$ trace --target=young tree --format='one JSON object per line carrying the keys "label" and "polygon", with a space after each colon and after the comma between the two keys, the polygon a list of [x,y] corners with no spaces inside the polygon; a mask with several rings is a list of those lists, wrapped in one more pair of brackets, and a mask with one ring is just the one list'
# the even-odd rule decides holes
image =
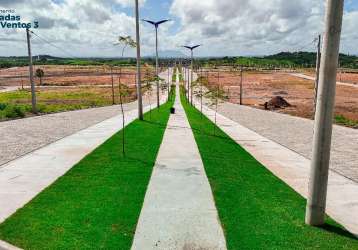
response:
{"label": "young tree", "polygon": [[125,50],[128,46],[132,48],[135,48],[136,46],[136,42],[130,37],[132,36],[119,36],[118,41],[119,42],[115,43],[115,45],[119,45],[122,46],[122,50],[121,57],[123,58]]}
{"label": "young tree", "polygon": [[206,87],[208,82],[207,78],[204,77],[202,69],[201,68],[201,73],[197,80],[194,84],[194,86],[199,86],[194,92],[195,96],[200,99],[200,106],[201,120],[203,116],[203,98],[205,95],[204,87]]}
{"label": "young tree", "polygon": [[[119,92],[120,104],[122,116],[122,151],[124,156],[125,154],[125,133],[124,129],[125,123],[125,119],[123,107],[123,100],[129,93],[127,85],[121,84],[121,80],[122,68],[120,65],[120,71],[118,80],[119,82]],[[127,47],[135,48],[137,45],[135,41],[130,37],[132,36],[119,36],[117,42],[113,45],[118,45],[122,46],[122,50],[121,57],[123,59],[124,54]]]}
{"label": "young tree", "polygon": [[123,104],[124,99],[128,96],[129,92],[128,87],[125,85],[120,83],[120,77],[119,80],[119,95],[120,103],[122,118],[122,152],[124,156],[125,154],[125,117],[124,113]]}
{"label": "young tree", "polygon": [[38,77],[40,80],[40,87],[42,84],[42,79],[44,76],[44,71],[42,69],[38,68],[35,73],[36,77]]}
{"label": "young tree", "polygon": [[[122,50],[121,57],[123,59],[125,51],[127,47],[134,48],[136,48],[137,44],[136,43],[131,37],[132,36],[119,36],[118,39],[118,41],[113,45],[117,45],[122,46]],[[119,76],[119,78],[121,78],[122,70],[121,64],[119,68],[120,69]],[[119,91],[121,91],[120,89],[119,87]]]}
{"label": "young tree", "polygon": [[152,84],[150,80],[150,77],[149,70],[150,69],[146,68],[146,76],[145,80],[146,82],[146,86],[145,86],[148,93],[148,99],[150,108],[149,113],[150,119],[151,121],[151,110],[152,112],[151,104],[152,88]]}
{"label": "young tree", "polygon": [[205,93],[205,97],[209,100],[209,106],[214,107],[215,107],[215,111],[214,122],[215,126],[214,127],[214,136],[216,131],[215,129],[217,122],[217,115],[218,105],[220,102],[228,99],[225,93],[225,92],[219,83],[217,83],[216,86],[212,87],[209,91]]}

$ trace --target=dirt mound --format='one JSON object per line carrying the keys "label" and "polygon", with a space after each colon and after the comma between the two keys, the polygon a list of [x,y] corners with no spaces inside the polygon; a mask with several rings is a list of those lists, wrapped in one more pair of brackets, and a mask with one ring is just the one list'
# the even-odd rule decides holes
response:
{"label": "dirt mound", "polygon": [[273,93],[275,95],[288,95],[288,92],[284,91],[278,91]]}
{"label": "dirt mound", "polygon": [[282,97],[280,96],[275,96],[269,101],[264,104],[265,109],[278,109],[288,107],[292,106]]}

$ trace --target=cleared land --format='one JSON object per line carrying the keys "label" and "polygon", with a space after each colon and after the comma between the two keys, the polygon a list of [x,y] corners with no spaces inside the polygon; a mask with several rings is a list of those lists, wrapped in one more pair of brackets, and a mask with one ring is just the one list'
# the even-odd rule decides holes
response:
{"label": "cleared land", "polygon": [[[264,103],[268,101],[275,96],[282,96],[293,106],[282,109],[278,109],[275,111],[305,118],[312,118],[313,114],[314,85],[312,81],[292,76],[285,72],[263,71],[251,71],[243,73],[243,104],[262,109],[264,108]],[[358,122],[358,89],[345,86],[337,86],[335,113],[337,123],[349,126],[356,126]],[[235,103],[239,103],[239,96],[240,90],[239,86],[240,80],[240,73],[232,71],[209,70],[209,73],[203,72],[204,77],[208,76],[209,88],[216,86],[217,82],[222,87],[228,97],[230,102]]]}
{"label": "cleared land", "polygon": [[[109,66],[79,66],[57,65],[34,65],[34,73],[38,69],[42,69],[44,72],[44,76],[42,79],[42,85],[47,86],[67,86],[90,85],[111,85],[111,75],[113,72],[115,79],[115,83],[118,83],[118,78],[121,77],[121,83],[125,84],[129,86],[135,84],[135,67],[130,67],[126,66],[120,67],[117,66],[113,67],[112,72]],[[29,87],[29,74],[28,67],[12,67],[14,68],[0,69],[0,86],[20,86]],[[143,75],[153,76],[153,69],[151,66],[145,65],[142,70]],[[40,79],[35,76],[35,81],[37,85],[40,85]]]}
{"label": "cleared land", "polygon": [[[41,68],[45,73],[40,87],[40,77],[35,77],[38,108],[39,113],[48,113],[106,106],[113,104],[113,94],[115,103],[119,104],[120,94],[122,92],[122,102],[129,102],[134,101],[136,97],[135,78],[135,68],[131,67],[114,67],[111,74],[111,69],[107,66],[70,66],[49,65],[45,66],[37,66],[34,68]],[[31,116],[31,93],[29,88],[28,73],[28,67],[16,67],[7,69],[0,70],[0,87],[6,87],[11,90],[15,87],[20,89],[16,91],[6,92],[0,93],[0,120],[4,120]],[[153,78],[153,70],[149,65],[143,68],[143,82],[150,82]],[[146,92],[147,88],[145,85],[142,91]],[[113,77],[113,93],[112,92],[112,75]]]}
{"label": "cleared land", "polygon": [[311,227],[304,224],[305,209],[305,199],[289,187],[258,162],[240,146],[199,112],[187,103],[182,94],[182,103],[185,109],[197,143],[214,196],[220,219],[224,229],[228,249],[358,249],[358,240],[328,217],[323,227]]}

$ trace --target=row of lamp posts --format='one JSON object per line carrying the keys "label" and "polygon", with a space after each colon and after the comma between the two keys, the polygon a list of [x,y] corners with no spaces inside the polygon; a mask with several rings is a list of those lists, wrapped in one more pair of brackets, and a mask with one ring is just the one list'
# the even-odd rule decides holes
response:
{"label": "row of lamp posts", "polygon": [[[334,105],[335,96],[336,80],[342,24],[344,5],[344,0],[327,0],[326,7],[325,26],[325,30],[323,42],[323,51],[321,57],[321,66],[319,74],[319,80],[317,96],[317,104],[314,127],[313,152],[311,163],[311,169],[306,211],[306,223],[313,226],[319,226],[324,224],[325,218],[327,188],[329,167]],[[138,0],[135,0],[137,55],[137,83],[139,119],[143,119],[143,114],[141,98],[140,55],[139,22]],[[155,26],[156,32],[156,73],[158,82],[158,45],[157,34],[158,26],[169,20],[164,20],[157,22],[146,20],[145,21]],[[191,51],[191,75],[193,68],[193,50],[200,46],[183,46]],[[159,84],[157,81],[157,104],[159,107]]]}

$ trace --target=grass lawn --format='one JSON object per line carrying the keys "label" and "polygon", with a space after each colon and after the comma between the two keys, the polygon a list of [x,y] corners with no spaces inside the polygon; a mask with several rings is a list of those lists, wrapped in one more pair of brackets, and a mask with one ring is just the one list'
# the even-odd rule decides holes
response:
{"label": "grass lawn", "polygon": [[[112,105],[112,89],[109,87],[102,88],[96,87],[79,87],[77,88],[47,89],[44,89],[36,92],[39,113],[50,113],[75,110],[96,107]],[[30,90],[20,90],[11,92],[0,93],[0,121],[8,119],[24,117],[31,114],[31,94]],[[124,101],[126,102],[133,101],[135,94],[135,90],[131,89]],[[115,90],[115,101],[118,105],[119,101],[118,85]]]}
{"label": "grass lawn", "polygon": [[160,110],[153,110],[149,121],[149,114],[145,114],[145,121],[136,120],[125,128],[126,140],[126,157],[122,155],[121,140],[122,133],[119,132],[86,157],[69,171],[22,208],[0,225],[0,239],[25,249],[129,249],[132,241],[147,187],[169,116],[169,109],[172,105],[172,101],[161,106]]}
{"label": "grass lawn", "polygon": [[229,138],[223,131],[216,127],[214,136],[214,124],[205,117],[201,118],[199,111],[189,105],[182,93],[181,98],[198,146],[213,193],[221,222],[226,236],[228,249],[349,249],[358,249],[358,240],[329,218],[327,218],[326,225],[322,228],[306,226],[304,222],[306,200],[270,172],[234,141]]}

